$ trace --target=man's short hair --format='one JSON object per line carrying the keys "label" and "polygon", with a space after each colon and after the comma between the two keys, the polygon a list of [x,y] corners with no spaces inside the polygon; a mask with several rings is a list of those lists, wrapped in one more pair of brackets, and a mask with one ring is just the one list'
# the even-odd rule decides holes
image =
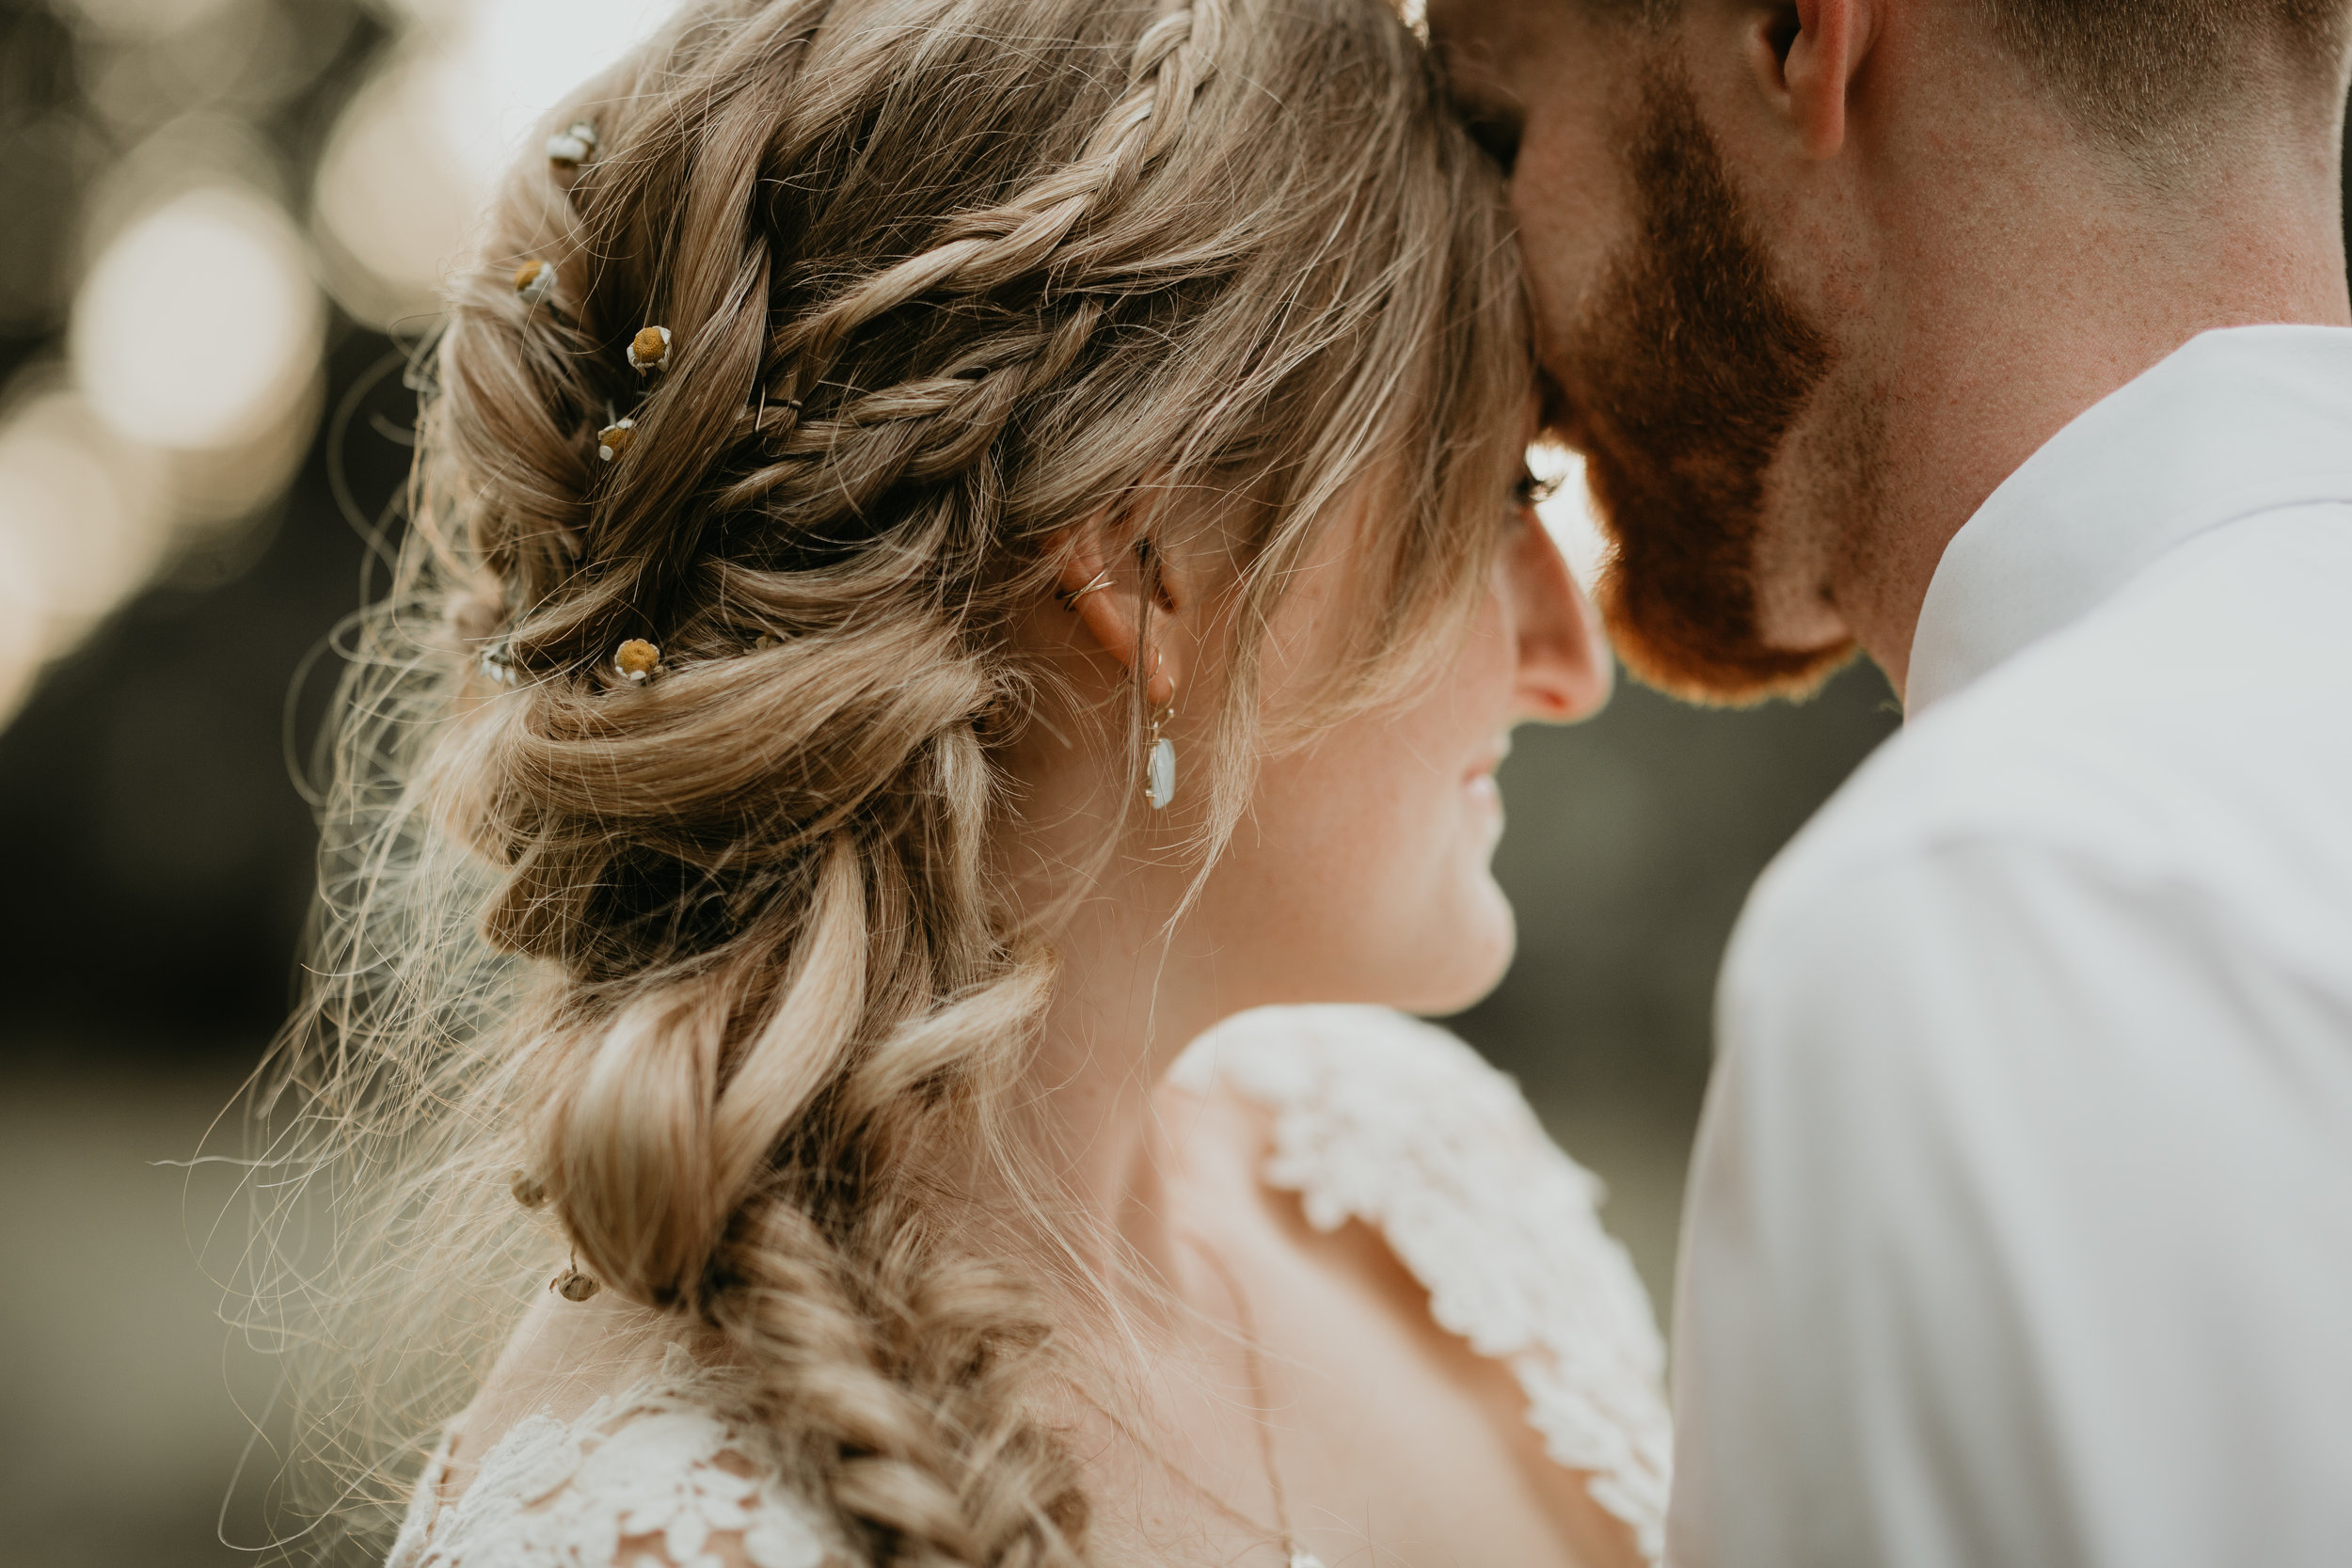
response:
{"label": "man's short hair", "polygon": [[2352,0],[1976,0],[2004,44],[2036,70],[2057,93],[2070,117],[2094,133],[2131,148],[2173,142],[2240,93],[2267,81],[2340,91],[2347,26],[2352,24]]}
{"label": "man's short hair", "polygon": [[[2076,124],[2129,150],[2182,150],[2202,138],[2198,134],[2236,95],[2276,82],[2294,89],[2342,91],[2345,48],[2352,40],[2352,0],[1972,0],[2003,44],[2041,76]],[[1678,14],[1688,0],[1584,0],[1590,10],[1628,22],[1662,25]]]}

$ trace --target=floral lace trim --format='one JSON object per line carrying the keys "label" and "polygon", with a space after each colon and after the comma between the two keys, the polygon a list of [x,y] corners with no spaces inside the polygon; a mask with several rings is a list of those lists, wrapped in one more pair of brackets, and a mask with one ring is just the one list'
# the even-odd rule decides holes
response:
{"label": "floral lace trim", "polygon": [[1171,1080],[1197,1094],[1222,1085],[1275,1111],[1274,1150],[1263,1175],[1271,1186],[1299,1194],[1309,1222],[1328,1231],[1356,1217],[1375,1227],[1429,1294],[1433,1318],[1481,1354],[1508,1364],[1529,1401],[1528,1418],[1556,1462],[1587,1474],[1591,1497],[1632,1528],[1647,1560],[1661,1560],[1672,1433],[1662,1390],[1663,1347],[1648,1298],[1622,1246],[1599,1226],[1600,1183],[1549,1141],[1515,1085],[1451,1034],[1385,1009],[1355,1006],[1268,1008],[1229,1021],[1186,1050]]}
{"label": "floral lace trim", "polygon": [[739,1434],[710,1412],[702,1394],[706,1376],[682,1348],[672,1345],[657,1376],[599,1402],[572,1423],[541,1414],[516,1423],[485,1455],[481,1469],[457,1502],[445,1509],[438,1504],[447,1465],[447,1443],[426,1468],[387,1568],[615,1568],[626,1543],[635,1543],[633,1560],[682,1568],[725,1568],[730,1560],[758,1568],[822,1568],[829,1550],[803,1506],[775,1481]]}

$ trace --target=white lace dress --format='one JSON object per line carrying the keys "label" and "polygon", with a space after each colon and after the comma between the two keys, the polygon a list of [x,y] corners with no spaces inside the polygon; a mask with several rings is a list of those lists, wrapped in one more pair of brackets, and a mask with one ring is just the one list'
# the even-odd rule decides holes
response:
{"label": "white lace dress", "polygon": [[[1527,1418],[1559,1464],[1587,1474],[1594,1499],[1630,1527],[1650,1561],[1661,1557],[1671,1437],[1661,1391],[1662,1350],[1649,1302],[1622,1248],[1597,1223],[1598,1182],[1549,1142],[1514,1084],[1445,1031],[1374,1007],[1269,1008],[1231,1021],[1187,1049],[1173,1075],[1191,1093],[1236,1092],[1274,1113],[1274,1149],[1263,1175],[1271,1187],[1298,1194],[1308,1221],[1327,1231],[1356,1218],[1373,1227],[1426,1290],[1434,1321],[1512,1370],[1528,1400]],[[851,1561],[807,1508],[763,1473],[756,1436],[730,1430],[700,1397],[705,1374],[675,1349],[658,1375],[566,1422],[544,1415],[520,1420],[493,1447],[460,1500],[440,1506],[441,1457],[427,1467],[389,1568],[612,1568],[625,1539],[649,1543],[635,1560],[677,1568],[722,1568],[728,1557],[757,1568],[817,1568]]]}

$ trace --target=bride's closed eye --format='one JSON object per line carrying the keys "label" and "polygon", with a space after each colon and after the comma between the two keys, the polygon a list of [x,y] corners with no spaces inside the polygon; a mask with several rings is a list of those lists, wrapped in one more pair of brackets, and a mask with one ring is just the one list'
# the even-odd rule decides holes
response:
{"label": "bride's closed eye", "polygon": [[1529,470],[1523,469],[1513,484],[1510,521],[1515,525],[1525,521],[1531,512],[1558,493],[1561,482],[1556,478],[1539,478]]}

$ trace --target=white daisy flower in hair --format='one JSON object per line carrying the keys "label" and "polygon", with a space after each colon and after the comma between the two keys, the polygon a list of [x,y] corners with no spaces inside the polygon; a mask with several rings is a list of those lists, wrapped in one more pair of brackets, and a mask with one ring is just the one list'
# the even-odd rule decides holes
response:
{"label": "white daisy flower in hair", "polygon": [[525,261],[515,270],[512,279],[516,293],[527,303],[535,304],[544,300],[553,292],[557,279],[556,268],[543,260],[532,258]]}
{"label": "white daisy flower in hair", "polygon": [[630,367],[643,374],[665,368],[672,341],[671,329],[661,325],[648,325],[638,332],[628,346],[627,356]]}
{"label": "white daisy flower in hair", "polygon": [[575,166],[586,161],[594,152],[598,143],[597,135],[593,125],[585,121],[579,121],[548,138],[547,154],[550,162],[561,166]]}
{"label": "white daisy flower in hair", "polygon": [[621,643],[615,653],[613,663],[619,673],[632,685],[643,685],[660,671],[660,652],[655,644],[641,639],[629,639]]}

